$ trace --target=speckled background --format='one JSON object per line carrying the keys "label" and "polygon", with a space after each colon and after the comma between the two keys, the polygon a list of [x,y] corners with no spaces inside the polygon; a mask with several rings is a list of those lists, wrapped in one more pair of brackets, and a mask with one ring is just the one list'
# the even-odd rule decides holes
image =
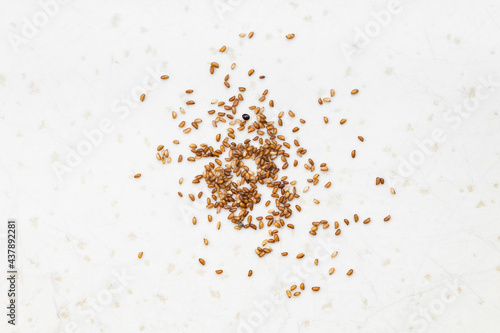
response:
{"label": "speckled background", "polygon": [[[500,325],[500,129],[500,4],[496,0],[430,1],[146,1],[30,1],[0,3],[0,214],[1,258],[5,258],[6,221],[10,216],[18,219],[18,326],[9,326],[2,312],[1,332],[498,332]],[[202,162],[162,165],[155,160],[156,145],[165,144],[173,155],[186,154],[189,143],[207,141],[218,133],[207,114],[212,98],[228,99],[240,85],[247,87],[245,108],[267,88],[276,106],[266,111],[268,118],[291,109],[298,115],[293,120],[287,117],[282,132],[290,141],[297,137],[316,163],[327,162],[331,171],[321,175],[321,183],[297,200],[304,210],[290,219],[296,230],[282,230],[272,253],[261,259],[253,253],[268,231],[236,230],[221,216],[208,224],[203,204],[179,198],[176,192],[195,193],[206,189],[189,181],[203,168]],[[352,219],[354,213],[373,219],[368,225],[350,223],[337,238],[331,228],[313,237],[307,234],[312,221]],[[198,131],[185,135],[177,127],[179,120],[205,119]],[[285,173],[302,189],[312,175],[301,167]],[[307,288],[298,298],[287,299],[284,291],[296,282],[304,282]],[[331,87],[338,93],[330,104],[318,105],[317,98],[327,96]],[[238,63],[230,78],[230,91],[222,83],[232,61]],[[148,87],[145,103],[137,103],[137,93],[144,84]],[[6,280],[1,278],[0,289],[2,304],[7,305]],[[173,122],[170,112],[182,106],[188,111]],[[300,117],[308,121],[297,134],[290,132]],[[218,61],[222,67],[211,77],[209,62]],[[252,39],[238,37],[239,32],[256,32]],[[171,75],[169,80],[157,82],[158,73]],[[375,186],[375,177],[385,177],[384,186]],[[331,250],[340,251],[335,260],[328,257]],[[301,251],[307,255],[300,262],[294,256]],[[77,149],[86,149],[85,156],[74,156]],[[187,98],[197,101],[194,106],[185,107]],[[330,180],[333,184],[330,190],[320,186]],[[315,284],[322,287],[316,294],[310,290]],[[297,34],[292,41],[283,37],[289,33]],[[354,97],[349,93],[354,87],[361,91]],[[199,218],[196,227],[190,222],[193,215]],[[191,97],[184,94],[185,89],[195,89]],[[246,73],[253,67],[256,72],[250,79]],[[390,213],[393,219],[386,223],[381,220]],[[352,149],[358,151],[355,160],[349,156]],[[314,258],[321,259],[318,267],[311,265]],[[333,276],[327,275],[330,267],[337,268]],[[228,49],[224,54],[217,51],[224,44]],[[207,261],[204,267],[198,263],[199,256]],[[338,125],[341,118],[349,119],[344,126]],[[89,144],[86,134],[91,133],[94,143]],[[278,254],[284,250],[291,254],[285,258]]]}

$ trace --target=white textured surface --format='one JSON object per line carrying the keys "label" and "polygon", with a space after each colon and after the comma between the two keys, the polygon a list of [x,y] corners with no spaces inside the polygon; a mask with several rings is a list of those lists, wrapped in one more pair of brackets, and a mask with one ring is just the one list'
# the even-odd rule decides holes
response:
{"label": "white textured surface", "polygon": [[[368,44],[357,43],[357,51],[347,60],[341,46],[350,49],[358,29],[370,27],[374,13],[387,9],[388,1],[321,1],[293,2],[269,1],[120,1],[102,2],[74,0],[60,6],[49,22],[15,51],[9,40],[41,9],[35,0],[0,4],[2,38],[0,42],[0,218],[15,217],[19,220],[19,314],[17,328],[8,327],[2,311],[1,332],[238,332],[413,332],[497,332],[500,325],[500,147],[500,42],[500,6],[496,0],[462,1],[401,1],[400,9]],[[202,168],[202,163],[159,165],[154,157],[156,145],[165,144],[174,154],[185,153],[188,143],[207,141],[217,133],[207,120],[210,99],[231,97],[222,83],[232,61],[238,65],[230,74],[232,87],[247,86],[245,107],[266,88],[277,105],[267,115],[290,109],[307,122],[296,135],[316,163],[327,162],[331,171],[319,182],[334,181],[329,191],[319,186],[300,198],[303,211],[292,218],[296,230],[283,230],[272,254],[260,259],[252,252],[268,231],[234,230],[224,218],[220,232],[205,220],[205,208],[191,208],[190,200],[180,200],[176,191],[197,193],[205,187],[191,185],[190,178]],[[59,181],[53,168],[58,163],[64,163],[69,149],[73,149],[107,117],[114,127],[81,163]],[[146,102],[125,110],[122,99],[148,75],[147,68],[161,67],[171,77],[147,94]],[[298,299],[283,299],[292,278],[303,273],[302,263],[312,262],[322,240],[340,252],[336,259],[321,257],[320,264],[303,277],[307,289]],[[182,134],[169,114],[188,99],[182,91],[191,88],[196,103],[182,119],[205,118],[198,133]],[[420,153],[417,143],[429,139],[437,128],[447,137],[431,147],[420,166],[401,175],[401,160]],[[337,238],[331,229],[312,238],[308,233],[311,220],[342,221],[345,217],[352,220]],[[289,173],[303,187],[311,174],[302,168]],[[319,107],[316,98],[327,95],[331,87],[338,92],[333,102]],[[478,106],[459,115],[444,112],[478,100]],[[372,218],[370,225],[352,224],[353,213]],[[289,138],[299,119],[285,120],[284,134]],[[209,76],[208,63],[216,60],[222,65],[215,76]],[[1,278],[1,299],[6,302],[6,283]],[[374,187],[374,178],[385,177],[386,185]],[[256,32],[252,39],[238,37],[238,32]],[[245,73],[252,67],[257,71],[250,80]],[[294,258],[299,251],[307,254],[301,262]],[[198,226],[191,225],[191,215],[198,215]],[[223,44],[229,48],[224,55],[216,51]],[[297,37],[289,41],[283,37],[292,31]],[[269,307],[273,294],[281,303]],[[348,94],[353,87],[361,90],[355,97]],[[355,160],[349,156],[352,148],[359,152]],[[338,270],[330,277],[327,270],[333,265]],[[350,267],[356,271],[350,278],[344,274]],[[322,286],[319,293],[310,292],[313,285]],[[387,214],[393,215],[390,223],[381,222]],[[337,122],[344,117],[349,120],[342,128]],[[207,266],[199,265],[198,257],[206,258]],[[331,121],[326,126],[321,119],[325,114]],[[144,174],[140,180],[131,178],[137,172]],[[208,248],[202,244],[204,236],[210,240]],[[355,136],[363,135],[367,141],[360,143]],[[172,146],[173,139],[181,140],[181,146]],[[312,203],[313,197],[322,201],[318,207]],[[246,276],[248,269],[255,271],[252,279]],[[398,194],[390,195],[389,187],[394,186]],[[493,84],[480,85],[491,76]],[[136,259],[139,251],[144,251],[143,260]],[[213,272],[223,268],[221,277]],[[278,255],[288,250],[287,258]]]}

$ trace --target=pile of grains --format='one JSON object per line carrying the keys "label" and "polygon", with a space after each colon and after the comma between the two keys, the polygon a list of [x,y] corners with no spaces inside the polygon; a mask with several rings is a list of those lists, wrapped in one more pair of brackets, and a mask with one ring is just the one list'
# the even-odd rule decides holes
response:
{"label": "pile of grains", "polygon": [[[206,207],[218,214],[223,213],[227,214],[227,220],[238,230],[250,228],[254,230],[268,228],[268,236],[255,249],[256,256],[263,257],[273,251],[272,244],[280,241],[279,231],[287,228],[294,229],[294,224],[284,222],[296,212],[301,212],[301,207],[293,201],[300,197],[296,186],[297,182],[279,173],[290,167],[299,167],[299,162],[309,151],[296,139],[288,143],[284,132],[289,130],[285,125],[286,119],[296,117],[292,110],[279,112],[276,118],[267,118],[266,107],[253,105],[244,111],[239,111],[239,103],[245,99],[246,87],[238,87],[237,92],[226,101],[212,100],[211,104],[217,107],[206,112],[212,117],[211,125],[216,129],[219,123],[228,123],[227,133],[217,133],[215,137],[218,146],[213,146],[206,143],[189,144],[190,153],[186,159],[189,162],[205,162],[199,173],[193,177],[192,183],[203,185],[209,190],[210,194],[206,199]],[[312,158],[308,158],[303,168],[314,175],[306,181],[315,187],[321,180],[325,188],[330,188],[332,181],[327,179],[323,182],[321,175],[330,170],[325,162],[316,163]],[[270,188],[272,200],[268,200],[263,204],[267,207],[272,206],[267,215],[254,216],[253,209],[264,200],[260,191],[264,187]],[[203,120],[197,117],[189,124],[184,120],[177,125],[185,135],[198,129]],[[168,149],[162,144],[157,147],[156,159],[164,164],[173,162]],[[331,226],[327,220],[313,221],[309,234],[315,237],[320,229],[327,229]],[[330,97],[318,98],[318,104],[330,103],[336,94],[335,89],[330,89]],[[298,287],[294,285],[285,291],[289,298],[301,295],[300,291],[292,292]],[[211,75],[217,70],[222,70],[222,65],[212,61],[208,69]],[[238,132],[246,132],[254,137],[241,142],[237,140]],[[266,88],[257,100],[256,104],[264,102],[270,92]],[[341,235],[341,224],[335,220],[333,234],[337,236]],[[190,194],[186,195],[192,201],[201,200],[203,193],[199,191],[198,195]],[[227,73],[222,84],[229,89],[231,85]],[[384,185],[384,179],[377,176],[375,185]],[[354,95],[359,94],[359,89],[352,89],[349,94]],[[284,36],[289,40],[294,38],[295,34],[291,33]],[[183,155],[178,155],[177,162],[182,163],[184,159]],[[224,52],[229,48],[225,45],[220,48],[218,52]],[[195,104],[194,99],[186,102],[187,107]],[[295,133],[300,131],[300,127],[294,127],[290,132]],[[310,289],[316,292],[320,290],[320,286],[314,286]],[[301,259],[306,256],[300,252],[295,258]],[[249,69],[248,76],[255,74],[255,69]],[[356,213],[353,218],[356,224],[360,219]],[[363,224],[371,223],[370,217],[363,220]],[[347,119],[343,118],[339,123],[346,126]],[[309,192],[309,186],[305,186],[301,193]],[[274,108],[274,100],[269,100],[269,107]],[[172,111],[172,119],[177,119],[177,112]],[[197,217],[192,217],[192,224],[197,225]],[[216,274],[223,274],[223,269],[215,269]],[[187,89],[184,93],[192,95],[193,89]],[[199,257],[199,264],[205,265],[206,261]],[[354,269],[349,269],[346,274],[351,277]],[[328,270],[329,275],[334,274],[335,267]],[[360,142],[364,142],[364,137],[356,135]],[[356,158],[356,150],[352,150],[351,157]],[[169,79],[169,75],[162,75],[161,80]],[[349,225],[349,219],[343,219],[345,226]],[[322,204],[318,199],[313,199],[314,204]],[[253,276],[253,270],[248,270],[248,277]],[[237,65],[233,63],[229,66],[233,71]],[[388,215],[383,221],[388,222],[392,216]],[[324,123],[328,125],[328,117],[323,117]],[[133,178],[140,178],[142,174],[136,173]],[[212,222],[213,216],[208,214],[208,221]],[[251,31],[247,38],[251,38],[255,35]],[[395,194],[395,189],[390,187],[391,194]],[[335,258],[338,253],[334,252],[330,258]],[[246,33],[240,33],[239,37],[246,37]],[[221,228],[221,222],[217,222],[217,229]],[[140,100],[145,101],[145,95],[141,95]],[[306,120],[300,119],[301,125],[305,124]],[[183,192],[178,192],[179,197],[184,197]],[[303,282],[299,289],[306,289]],[[264,79],[265,75],[260,75],[257,79]],[[287,256],[288,252],[282,252],[281,256]],[[209,244],[208,240],[204,239],[205,246]],[[174,140],[173,144],[179,144],[179,140]],[[186,113],[184,109],[180,108],[182,114]],[[318,266],[318,258],[313,263]],[[185,180],[180,178],[179,185]],[[144,254],[140,252],[139,259]]]}

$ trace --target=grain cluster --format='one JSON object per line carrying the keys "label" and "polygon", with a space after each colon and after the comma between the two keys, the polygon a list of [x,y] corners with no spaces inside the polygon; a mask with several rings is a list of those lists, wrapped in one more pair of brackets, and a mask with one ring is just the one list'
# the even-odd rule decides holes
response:
{"label": "grain cluster", "polygon": [[[295,111],[272,111],[277,102],[272,98],[267,103],[271,112],[267,112],[265,101],[272,95],[266,88],[250,106],[242,110],[241,102],[251,100],[253,94],[246,96],[247,88],[236,84],[229,74],[225,74],[222,84],[234,94],[228,98],[212,98],[205,118],[197,112],[196,119],[186,120],[186,110],[200,107],[196,102],[196,92],[192,89],[183,90],[191,98],[185,102],[185,109],[179,108],[180,117],[185,119],[176,124],[184,136],[207,125],[206,134],[215,129],[214,139],[199,143],[190,143],[185,155],[174,156],[178,163],[194,162],[202,164],[198,173],[192,177],[191,182],[205,188],[197,194],[188,193],[186,197],[191,201],[204,200],[206,208],[213,211],[215,215],[223,214],[228,222],[237,230],[256,230],[267,229],[264,239],[254,249],[256,256],[263,257],[273,252],[273,244],[280,241],[284,230],[295,229],[295,225],[289,220],[303,209],[297,202],[301,196],[297,187],[298,180],[289,179],[284,172],[289,167],[298,168],[300,160],[304,160],[303,168],[311,177],[304,179],[310,184],[302,189],[302,195],[321,182],[327,190],[335,184],[328,178],[332,175],[326,162],[314,160],[299,140],[301,129],[307,123],[303,118],[297,120]],[[311,222],[310,235],[315,237],[321,232],[334,236],[341,236],[341,222],[324,220]],[[156,159],[163,164],[172,163],[172,157],[165,144],[159,144],[155,151]],[[236,63],[226,65],[217,61],[209,61],[209,74],[219,71],[235,70]],[[329,89],[329,97],[319,97],[318,102],[323,109],[326,103],[335,103],[335,97],[339,94],[333,89]],[[289,298],[298,297],[301,293],[295,284],[285,291]],[[241,69],[254,80],[263,80],[266,75],[251,76],[257,71],[253,68]],[[267,214],[254,214],[254,207],[262,205],[268,208]],[[365,138],[356,134],[353,141],[360,150]],[[332,275],[336,269],[326,262],[325,274]],[[296,259],[311,260],[306,253],[301,252],[296,255]],[[349,128],[351,123],[345,118],[340,118],[340,125]],[[229,47],[224,45],[218,49],[222,58]],[[384,178],[376,177],[375,186],[384,185]],[[264,198],[262,192],[265,187],[271,192],[270,198]],[[324,204],[318,199],[313,197],[308,201],[315,205]],[[329,118],[322,114],[324,126],[331,126]],[[223,270],[218,267],[213,267],[217,275],[223,274]],[[172,121],[177,121],[178,113],[172,110]],[[343,219],[342,227],[350,226],[349,219]],[[193,216],[191,221],[194,226],[199,222],[199,218]],[[371,218],[367,217],[362,221],[365,225],[371,223]],[[199,258],[199,264],[206,266],[206,259]],[[356,149],[351,150],[352,159],[357,157]],[[286,34],[287,39],[292,40],[296,34]],[[318,292],[321,286],[312,286],[312,291]],[[360,91],[354,88],[349,94],[356,95]],[[161,80],[172,79],[169,75],[162,75]],[[222,224],[219,220],[215,226],[220,231]],[[356,224],[359,220],[359,216],[354,214],[353,219]],[[319,259],[314,259],[314,265],[320,267]],[[253,270],[247,270],[248,277],[253,276]],[[179,145],[181,140],[175,139],[172,144]],[[208,222],[213,222],[213,216],[208,214]],[[335,258],[339,252],[333,252],[330,258]],[[184,178],[179,178],[179,185],[184,184]],[[184,199],[184,194],[179,190],[178,196]],[[289,252],[281,252],[281,256],[287,257]],[[209,245],[208,239],[203,238],[205,246]],[[140,178],[142,174],[136,173],[133,178]],[[382,220],[386,222],[392,217],[389,215]],[[299,288],[304,291],[306,286],[302,283]],[[144,94],[139,98],[142,102],[146,99]],[[251,38],[255,35],[251,31],[247,38]],[[395,190],[391,186],[390,192],[395,195]],[[246,37],[247,33],[240,33],[240,37]],[[349,268],[348,277],[354,273]],[[296,223],[304,221],[302,216]]]}

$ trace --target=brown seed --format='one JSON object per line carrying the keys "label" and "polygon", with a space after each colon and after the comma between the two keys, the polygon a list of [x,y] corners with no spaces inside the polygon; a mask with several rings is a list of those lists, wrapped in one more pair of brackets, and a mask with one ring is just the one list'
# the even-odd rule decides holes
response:
{"label": "brown seed", "polygon": [[376,185],[379,185],[380,183],[380,178],[378,177],[376,177]]}
{"label": "brown seed", "polygon": [[329,98],[323,98],[323,102],[331,102],[331,99]]}
{"label": "brown seed", "polygon": [[219,52],[225,52],[226,48],[226,46],[222,46],[219,50]]}
{"label": "brown seed", "polygon": [[359,220],[359,218],[357,214],[354,214],[354,218],[355,222],[358,222]]}
{"label": "brown seed", "polygon": [[296,285],[292,285],[290,288],[291,291],[295,290],[297,287]]}
{"label": "brown seed", "polygon": [[216,272],[215,270],[216,274],[222,274],[223,272],[223,270],[216,270]]}
{"label": "brown seed", "polygon": [[340,123],[341,125],[346,124],[344,123],[348,120],[344,119],[341,119]]}
{"label": "brown seed", "polygon": [[281,255],[283,256],[287,256],[288,254],[288,252],[282,252]]}
{"label": "brown seed", "polygon": [[288,39],[293,39],[295,36],[295,34],[291,33],[292,34],[287,34],[286,37]]}
{"label": "brown seed", "polygon": [[195,104],[195,102],[191,100],[190,100],[186,102],[187,105],[191,105]]}
{"label": "brown seed", "polygon": [[386,222],[390,220],[391,218],[391,216],[389,215],[385,217],[384,220]]}
{"label": "brown seed", "polygon": [[252,38],[254,36],[254,32],[250,32],[248,35],[248,38]]}
{"label": "brown seed", "polygon": [[253,274],[253,271],[251,270],[249,270],[248,275],[250,278]]}
{"label": "brown seed", "polygon": [[317,287],[312,287],[312,290],[315,291],[319,291],[320,289],[320,287],[319,287],[315,286]]}
{"label": "brown seed", "polygon": [[393,187],[391,187],[390,190],[392,194],[396,194],[396,193]]}
{"label": "brown seed", "polygon": [[349,276],[353,274],[353,269],[350,269],[347,273],[348,277]]}
{"label": "brown seed", "polygon": [[203,265],[205,265],[205,260],[201,258],[199,258],[199,262]]}
{"label": "brown seed", "polygon": [[369,218],[366,219],[362,222],[365,224],[366,224],[370,223],[371,219]]}
{"label": "brown seed", "polygon": [[319,204],[321,202],[319,200],[315,199],[313,199],[313,201],[315,204]]}
{"label": "brown seed", "polygon": [[300,128],[296,127],[294,128],[293,128],[292,132],[296,132],[300,130],[298,129]]}
{"label": "brown seed", "polygon": [[335,258],[338,254],[338,251],[334,251],[331,256],[331,258]]}
{"label": "brown seed", "polygon": [[209,242],[205,237],[204,239],[204,244],[207,245],[209,244]]}
{"label": "brown seed", "polygon": [[296,292],[292,295],[297,296],[298,296],[302,293],[300,292]]}
{"label": "brown seed", "polygon": [[141,176],[141,174],[139,173],[137,174],[136,175],[135,173],[134,178],[140,178]]}
{"label": "brown seed", "polygon": [[163,80],[165,80],[169,78],[169,76],[167,75],[162,75],[160,78]]}
{"label": "brown seed", "polygon": [[362,136],[358,136],[358,139],[362,142],[364,142],[364,138]]}
{"label": "brown seed", "polygon": [[330,188],[331,184],[331,182],[329,182],[325,184],[325,188]]}
{"label": "brown seed", "polygon": [[244,37],[247,35],[244,33],[240,33],[239,35],[240,37]]}
{"label": "brown seed", "polygon": [[360,91],[357,89],[353,89],[351,92],[352,95],[354,95],[358,93]]}
{"label": "brown seed", "polygon": [[232,62],[231,69],[233,69],[237,66],[235,65],[237,64],[233,63]]}
{"label": "brown seed", "polygon": [[351,153],[352,158],[355,158],[356,154],[356,150],[353,150]]}
{"label": "brown seed", "polygon": [[296,258],[299,259],[303,258],[305,255],[303,253],[299,253]]}
{"label": "brown seed", "polygon": [[335,90],[333,89],[331,89],[330,92],[331,97],[334,97],[335,95]]}
{"label": "brown seed", "polygon": [[321,106],[323,103],[323,102],[321,98],[318,98],[318,102]]}
{"label": "brown seed", "polygon": [[329,273],[329,275],[332,275],[334,273],[335,269],[336,268],[331,267],[333,268],[330,268]]}
{"label": "brown seed", "polygon": [[329,120],[328,119],[327,117],[323,117],[325,124],[327,124]]}
{"label": "brown seed", "polygon": [[164,147],[163,145],[159,145],[157,148],[157,151],[161,151]]}
{"label": "brown seed", "polygon": [[249,77],[250,76],[255,72],[254,69],[251,69],[248,73]]}
{"label": "brown seed", "polygon": [[143,252],[141,252],[138,254],[138,258],[141,259],[143,256]]}
{"label": "brown seed", "polygon": [[315,258],[314,263],[317,267],[319,262],[319,261],[320,260],[316,259]]}
{"label": "brown seed", "polygon": [[286,293],[289,298],[291,298],[292,295],[290,291],[288,290],[286,290]]}
{"label": "brown seed", "polygon": [[215,68],[219,68],[219,64],[217,62],[213,62],[212,61],[211,66]]}
{"label": "brown seed", "polygon": [[192,220],[193,225],[196,225],[197,224],[197,220],[196,217],[193,217]]}
{"label": "brown seed", "polygon": [[143,102],[145,99],[145,94],[142,94],[140,97],[140,101]]}
{"label": "brown seed", "polygon": [[300,289],[303,290],[305,289],[305,287],[304,283],[301,283],[300,285]]}
{"label": "brown seed", "polygon": [[335,233],[336,236],[340,235],[341,231],[341,229],[337,229]]}

